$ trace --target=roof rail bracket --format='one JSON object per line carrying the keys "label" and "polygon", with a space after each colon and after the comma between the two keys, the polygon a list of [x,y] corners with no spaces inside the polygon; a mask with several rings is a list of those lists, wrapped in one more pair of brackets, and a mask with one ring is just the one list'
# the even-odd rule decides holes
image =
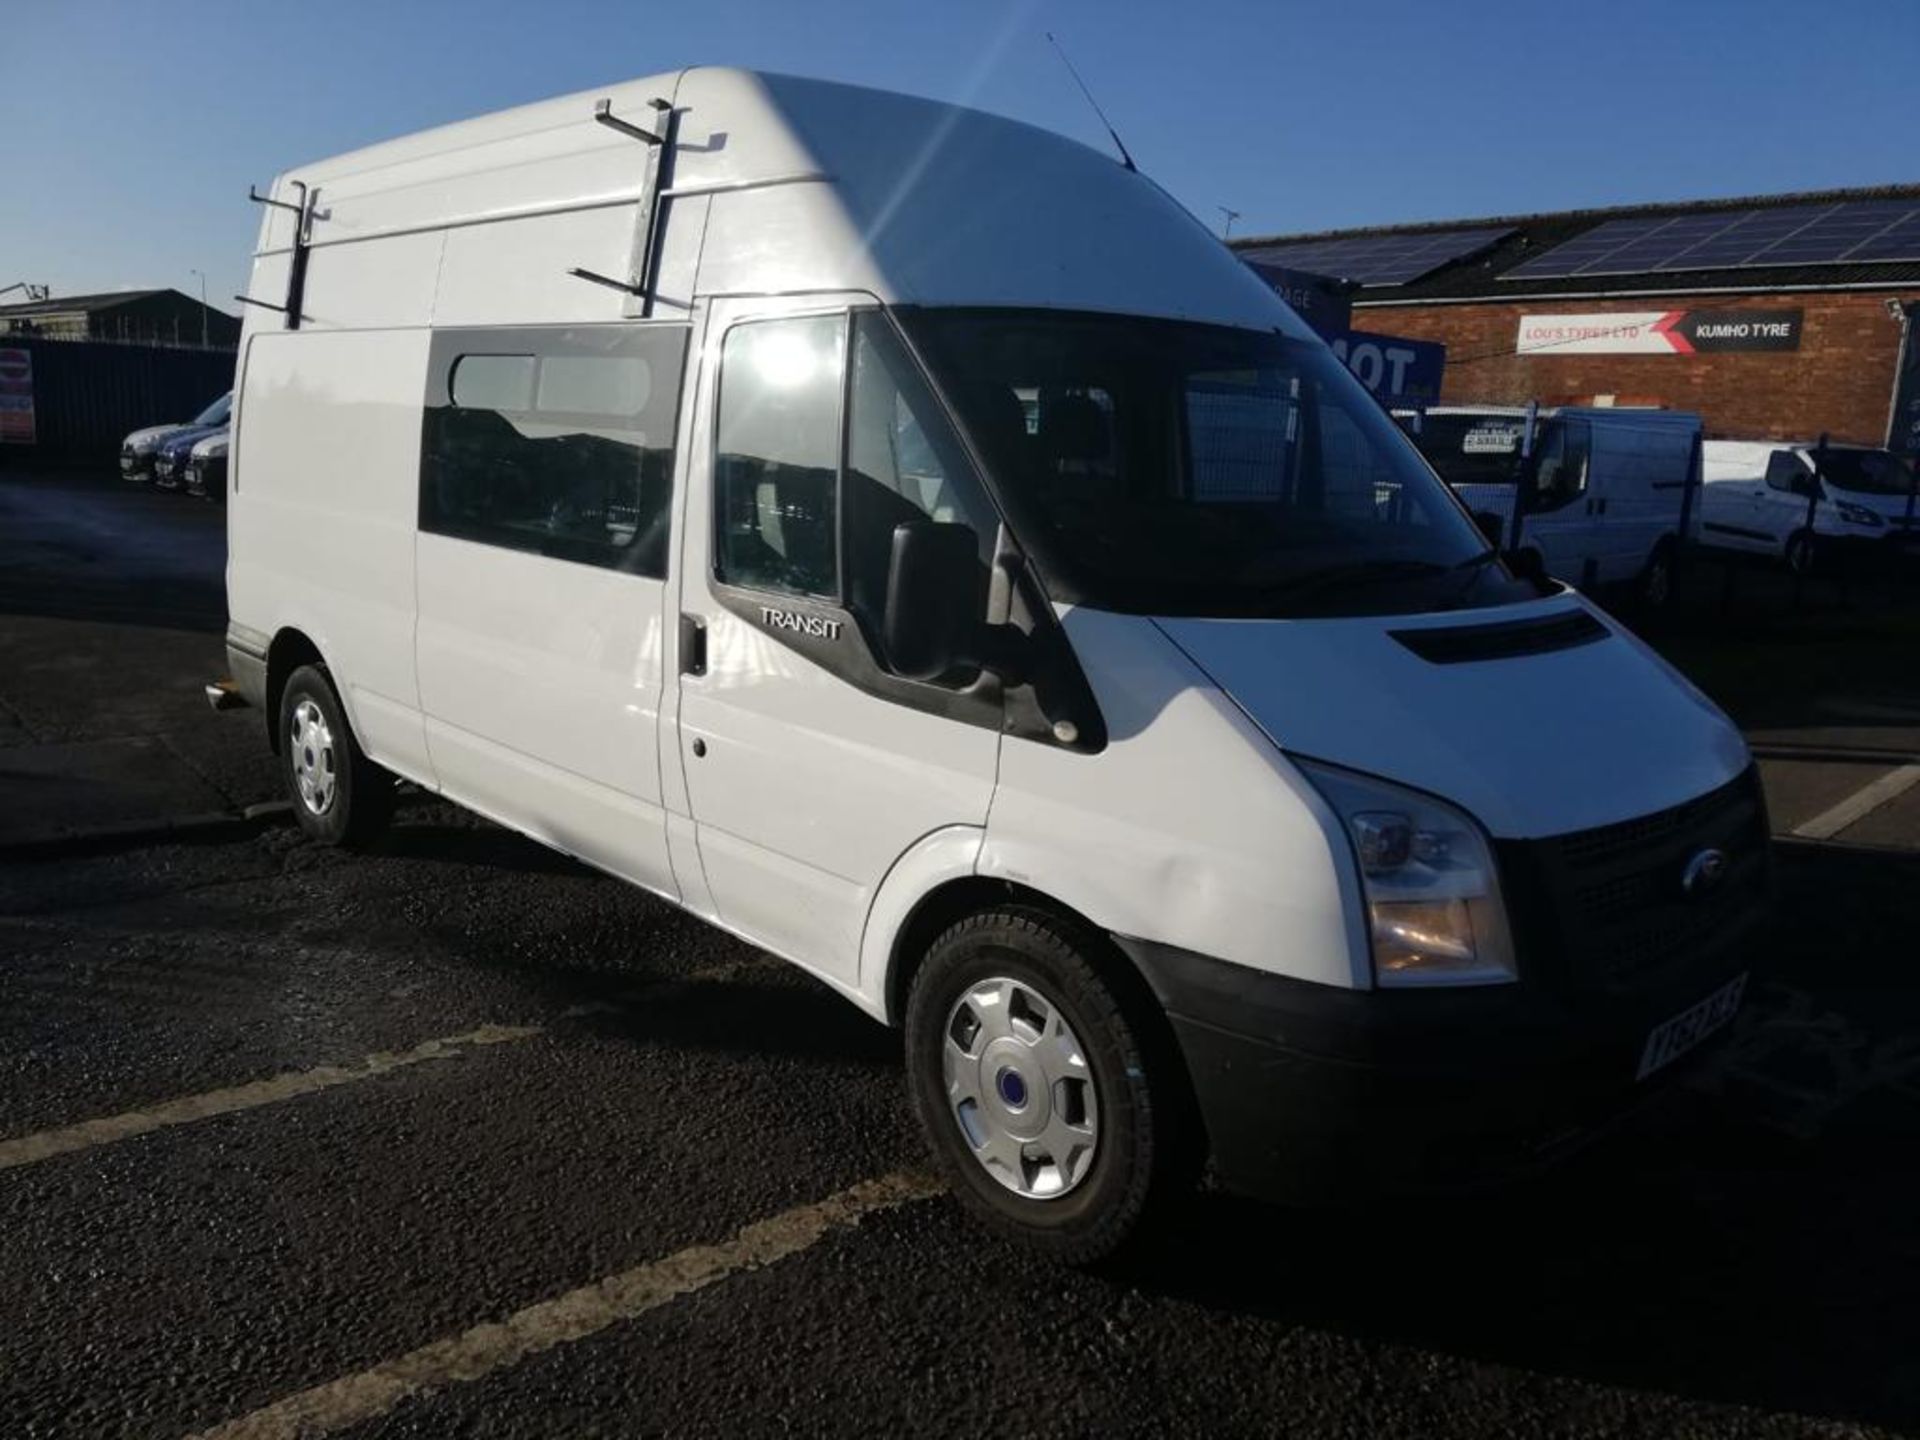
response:
{"label": "roof rail bracket", "polygon": [[248,195],[253,202],[292,212],[296,217],[285,305],[277,305],[240,296],[234,297],[248,304],[276,311],[287,316],[287,330],[299,330],[301,323],[308,256],[311,246],[312,223],[317,214],[318,189],[299,181],[289,181],[289,185],[298,189],[300,197],[297,204],[260,194],[250,184]]}
{"label": "roof rail bracket", "polygon": [[[662,135],[642,128],[613,114],[610,98],[602,98],[595,104],[594,121],[653,147],[661,146],[666,137]],[[648,103],[656,112],[670,113],[672,103],[656,98]]]}
{"label": "roof rail bracket", "polygon": [[638,296],[644,293],[644,287],[579,267],[573,267],[566,272],[571,276],[605,287],[618,290],[629,295]]}

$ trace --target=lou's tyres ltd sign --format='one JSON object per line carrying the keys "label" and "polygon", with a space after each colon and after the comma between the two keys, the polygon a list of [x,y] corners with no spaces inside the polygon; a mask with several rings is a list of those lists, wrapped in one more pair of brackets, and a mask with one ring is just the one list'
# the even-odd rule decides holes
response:
{"label": "lou's tyres ltd sign", "polygon": [[1515,352],[1522,355],[1607,354],[1685,355],[1751,351],[1793,351],[1799,349],[1804,311],[1797,309],[1676,311],[1522,315],[1519,322]]}

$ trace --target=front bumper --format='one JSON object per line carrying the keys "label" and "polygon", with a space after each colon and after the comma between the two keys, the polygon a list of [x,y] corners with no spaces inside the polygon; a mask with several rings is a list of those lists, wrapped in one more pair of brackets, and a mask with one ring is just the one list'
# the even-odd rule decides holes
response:
{"label": "front bumper", "polygon": [[139,452],[123,449],[119,458],[119,469],[122,477],[131,480],[149,480],[153,473],[154,461],[152,452]]}
{"label": "front bumper", "polygon": [[1526,983],[1446,989],[1351,991],[1278,976],[1147,942],[1120,939],[1167,1011],[1204,1120],[1216,1174],[1230,1189],[1290,1201],[1468,1186],[1526,1173],[1579,1146],[1686,1068],[1691,1055],[1642,1082],[1635,1078],[1649,1032],[1751,967],[1751,937],[1762,916],[1758,910],[1684,967],[1684,975],[1625,1001],[1576,1002]]}
{"label": "front bumper", "polygon": [[[1636,1080],[1651,1032],[1753,969],[1770,896],[1769,829],[1757,774],[1751,769],[1719,789],[1650,816],[1546,840],[1495,843],[1519,953],[1519,980],[1508,985],[1352,991],[1292,979],[1154,944],[1117,937],[1167,1011],[1209,1132],[1216,1170],[1231,1186],[1283,1198],[1465,1184],[1536,1167],[1597,1131],[1687,1064],[1684,1059],[1643,1082]],[[1709,846],[1723,855],[1722,881],[1697,896],[1683,892],[1687,861]]]}

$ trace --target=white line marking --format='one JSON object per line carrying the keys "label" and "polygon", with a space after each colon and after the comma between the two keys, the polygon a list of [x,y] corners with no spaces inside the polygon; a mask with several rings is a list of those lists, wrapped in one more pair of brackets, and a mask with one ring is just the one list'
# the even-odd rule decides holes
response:
{"label": "white line marking", "polygon": [[366,1370],[288,1396],[265,1407],[200,1433],[193,1440],[284,1440],[324,1434],[386,1414],[405,1399],[446,1386],[476,1380],[556,1346],[581,1340],[743,1271],[764,1267],[808,1248],[833,1230],[851,1227],[867,1215],[938,1194],[942,1186],[927,1176],[897,1171],[750,1225],[722,1244],[693,1246],[520,1309],[502,1321],[479,1324]]}
{"label": "white line marking", "polygon": [[1832,838],[1879,807],[1903,794],[1920,781],[1920,765],[1909,764],[1898,767],[1882,775],[1827,810],[1795,827],[1791,833],[1796,837],[1821,840]]}
{"label": "white line marking", "polygon": [[430,1040],[403,1051],[377,1052],[350,1064],[325,1065],[161,1103],[154,1106],[0,1142],[0,1171],[163,1129],[262,1106],[369,1079],[416,1064],[455,1057],[470,1049],[523,1039],[542,1033],[543,1027],[486,1025],[464,1033]]}

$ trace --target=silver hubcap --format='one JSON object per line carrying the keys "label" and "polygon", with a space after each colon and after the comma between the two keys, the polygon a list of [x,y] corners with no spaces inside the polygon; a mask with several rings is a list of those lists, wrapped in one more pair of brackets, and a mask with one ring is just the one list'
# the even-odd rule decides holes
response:
{"label": "silver hubcap", "polygon": [[1024,982],[996,977],[975,983],[948,1013],[943,1051],[945,1084],[951,1113],[977,1162],[1004,1187],[1026,1198],[1051,1199],[1067,1194],[1085,1178],[1095,1158],[1098,1140],[1098,1096],[1083,1048],[1056,1004]]}
{"label": "silver hubcap", "polygon": [[1645,587],[1646,599],[1651,603],[1657,605],[1664,603],[1668,597],[1670,580],[1667,564],[1663,561],[1655,561],[1647,576]]}
{"label": "silver hubcap", "polygon": [[303,698],[293,709],[288,740],[295,781],[302,802],[309,812],[317,816],[325,814],[334,802],[338,788],[334,740],[325,716],[313,699]]}

